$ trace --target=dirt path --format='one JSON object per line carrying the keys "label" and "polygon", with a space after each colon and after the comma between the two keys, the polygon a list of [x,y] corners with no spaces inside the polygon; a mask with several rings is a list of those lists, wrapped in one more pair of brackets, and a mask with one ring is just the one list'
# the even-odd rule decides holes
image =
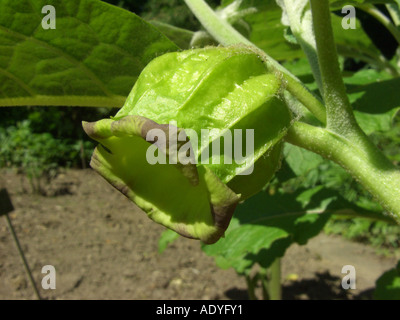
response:
{"label": "dirt path", "polygon": [[[247,299],[245,281],[232,270],[219,270],[212,259],[202,252],[197,241],[180,238],[162,253],[158,254],[158,240],[163,228],[149,220],[138,208],[91,170],[79,171],[67,171],[46,187],[49,196],[45,197],[22,192],[29,187],[20,177],[9,171],[0,171],[1,178],[12,198],[15,210],[10,216],[38,285],[43,277],[41,270],[44,265],[54,265],[57,272],[56,290],[40,290],[42,297],[50,299]],[[397,259],[378,257],[372,248],[322,234],[303,246],[291,246],[282,262],[283,294],[285,299],[348,299],[369,298],[376,279],[383,273],[395,265]],[[26,279],[22,265],[6,226],[5,219],[0,218],[0,299],[35,299],[32,289]],[[346,290],[341,289],[342,267],[349,264],[355,266],[357,273],[357,290]]]}

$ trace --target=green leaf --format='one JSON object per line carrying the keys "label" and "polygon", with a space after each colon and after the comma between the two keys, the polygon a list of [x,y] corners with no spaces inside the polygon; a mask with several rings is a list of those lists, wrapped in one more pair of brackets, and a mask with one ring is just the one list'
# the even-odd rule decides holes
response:
{"label": "green leaf", "polygon": [[376,288],[374,292],[374,299],[381,300],[400,300],[400,260],[396,267],[384,273],[376,282]]}
{"label": "green leaf", "polygon": [[[382,56],[378,48],[373,43],[362,27],[358,19],[355,20],[356,24],[356,29],[348,29],[344,30],[342,26],[342,17],[332,13],[331,15],[332,27],[337,48],[339,54],[343,56],[362,60],[381,69],[393,68]],[[308,73],[311,74],[311,70],[309,69]],[[303,75],[305,75],[304,70],[303,71]],[[294,65],[296,71],[295,65]]]}
{"label": "green leaf", "polygon": [[232,267],[240,274],[247,273],[256,262],[267,269],[275,259],[283,256],[287,248],[293,243],[306,244],[309,239],[317,235],[322,229],[332,214],[347,214],[351,216],[362,214],[368,216],[377,216],[376,212],[369,212],[347,201],[336,192],[319,186],[308,190],[300,190],[292,194],[286,194],[279,192],[272,196],[264,192],[260,193],[238,206],[231,224],[225,234],[224,238],[212,245],[205,245],[201,248],[207,254],[215,257],[217,264],[222,268]]}
{"label": "green leaf", "polygon": [[[330,214],[321,215],[334,205],[335,196],[326,197],[322,189],[318,188],[292,194],[286,194],[278,193],[271,197],[264,192],[260,193],[238,206],[234,218],[223,239],[214,245],[203,246],[203,250],[209,255],[218,257],[217,263],[221,262],[224,267],[234,267],[237,272],[242,273],[255,262],[253,258],[259,254],[260,250],[272,249],[268,253],[270,262],[282,255],[288,246],[294,242],[305,244],[309,238],[318,234],[328,219]],[[266,268],[266,259],[260,256]],[[276,253],[274,257],[271,252]]]}
{"label": "green leaf", "polygon": [[[280,8],[276,3],[275,0],[244,0],[239,9],[246,9],[252,7],[256,8],[258,12],[248,15],[243,19],[249,24],[251,29],[250,40],[269,55],[278,61],[294,59],[305,56],[298,45],[294,45],[288,42],[285,38],[285,31],[288,28],[281,23],[281,18],[282,12]],[[227,5],[233,1],[223,2],[223,5]]]}
{"label": "green leaf", "polygon": [[159,239],[159,245],[158,249],[159,253],[163,253],[166,248],[167,248],[169,244],[173,243],[175,240],[179,238],[179,234],[169,229],[167,229],[163,231]]}
{"label": "green leaf", "polygon": [[298,176],[304,176],[308,174],[312,170],[316,168],[326,160],[324,158],[317,154],[302,148],[289,144],[285,144],[284,149],[284,154],[286,162],[294,173]]}
{"label": "green leaf", "polygon": [[354,73],[350,73],[349,75],[344,74],[344,78],[343,79],[348,89],[352,90],[353,89],[357,86],[372,84],[372,83],[379,82],[392,79],[391,75],[386,72],[375,70],[377,69],[364,69]]}
{"label": "green leaf", "polygon": [[[31,105],[109,106],[121,107],[141,71],[152,59],[165,52],[179,50],[176,46],[155,28],[134,14],[122,9],[97,0],[49,0],[1,0],[0,7],[0,106]],[[41,20],[46,16],[40,12],[45,5],[52,5],[56,10],[56,29],[43,29]]]}
{"label": "green leaf", "polygon": [[362,129],[368,134],[378,131],[386,131],[391,128],[393,119],[395,115],[400,109],[400,94],[395,94],[400,86],[400,79],[397,78],[358,86],[353,84],[347,86],[350,100],[352,104],[358,122]]}
{"label": "green leaf", "polygon": [[179,28],[169,24],[154,20],[147,21],[150,23],[154,26],[162,33],[166,36],[178,46],[182,49],[189,49],[191,41],[195,33],[195,32],[181,28]]}
{"label": "green leaf", "polygon": [[[332,13],[331,16],[335,40],[338,52],[341,56],[361,60],[379,69],[386,70],[390,70],[394,68],[382,56],[380,52],[372,42],[368,35],[364,31],[359,21],[356,18],[356,29],[350,29],[344,30],[342,26],[342,18]],[[314,90],[318,87],[314,81],[309,63],[306,59],[300,59],[293,61],[285,62],[284,66],[306,84],[310,90]],[[379,80],[383,79],[382,74],[381,73]],[[361,73],[358,75],[360,75],[367,76],[365,74]],[[364,79],[367,80],[368,76]]]}
{"label": "green leaf", "polygon": [[394,4],[389,4],[388,3],[387,8],[394,23],[399,29],[400,25],[400,0],[395,0],[396,3]]}
{"label": "green leaf", "polygon": [[342,20],[343,18],[332,13],[331,16],[332,22],[332,26],[337,47],[338,53],[343,56],[352,58],[359,59],[382,69],[388,68],[389,67],[388,63],[381,55],[380,51],[373,43],[362,27],[358,19],[355,20],[356,24],[356,29],[348,29],[344,30],[342,26]]}

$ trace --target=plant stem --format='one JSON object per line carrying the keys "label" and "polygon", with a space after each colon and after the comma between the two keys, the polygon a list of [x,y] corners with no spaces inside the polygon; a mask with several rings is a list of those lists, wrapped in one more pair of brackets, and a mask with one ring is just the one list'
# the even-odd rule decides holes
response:
{"label": "plant stem", "polygon": [[400,8],[395,5],[397,4],[386,4],[386,7],[389,13],[390,14],[393,21],[396,26],[400,26]]}
{"label": "plant stem", "polygon": [[266,271],[263,270],[262,274],[260,274],[261,281],[262,295],[262,299],[265,300],[270,300],[269,290],[268,283],[269,283],[268,280],[267,276]]}
{"label": "plant stem", "polygon": [[281,259],[277,258],[271,265],[269,269],[269,274],[270,276],[268,285],[269,293],[270,300],[280,300],[282,299],[281,286]]}
{"label": "plant stem", "polygon": [[344,168],[360,183],[370,192],[396,222],[400,224],[400,170],[389,161],[370,141],[366,136],[359,135],[357,139],[350,140],[330,130],[316,127],[300,122],[296,122],[289,130],[286,141],[290,143],[309,150],[335,162]]}
{"label": "plant stem", "polygon": [[314,30],[323,88],[323,94],[327,112],[327,128],[345,135],[353,131],[357,131],[358,127],[348,98],[346,93],[346,89],[343,81],[338,61],[337,49],[335,44],[331,22],[329,4],[329,0],[310,0],[313,20]]}
{"label": "plant stem", "polygon": [[400,30],[398,30],[388,17],[387,17],[373,5],[371,4],[362,4],[357,6],[359,8],[366,12],[375,18],[391,33],[398,43],[400,46]]}
{"label": "plant stem", "polygon": [[257,300],[257,299],[255,292],[255,288],[256,278],[257,277],[253,278],[249,275],[246,275],[245,277],[247,285],[249,300]]}
{"label": "plant stem", "polygon": [[326,125],[327,120],[326,111],[325,107],[320,100],[313,95],[304,85],[299,83],[294,77],[285,76],[286,84],[287,85],[286,89],[302,103],[323,125]]}
{"label": "plant stem", "polygon": [[255,45],[243,36],[226,21],[219,18],[211,8],[202,0],[185,0],[186,4],[195,15],[206,30],[220,43],[224,45],[231,45],[241,43],[251,46]]}
{"label": "plant stem", "polygon": [[187,5],[202,24],[205,29],[220,43],[225,46],[237,44],[245,44],[255,49],[266,60],[266,64],[269,70],[281,72],[286,82],[286,89],[301,102],[324,124],[326,120],[326,111],[324,105],[305,87],[303,83],[286,69],[278,62],[256,46],[232,27],[229,23],[218,17],[214,11],[202,0],[185,0]]}

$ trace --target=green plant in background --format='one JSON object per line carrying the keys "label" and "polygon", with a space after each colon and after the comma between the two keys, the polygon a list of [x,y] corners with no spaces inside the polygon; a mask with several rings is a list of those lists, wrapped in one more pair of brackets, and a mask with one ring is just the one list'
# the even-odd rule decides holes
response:
{"label": "green plant in background", "polygon": [[[48,184],[58,173],[61,167],[69,168],[74,167],[86,168],[95,144],[87,138],[80,130],[76,130],[82,116],[94,119],[107,114],[108,110],[99,110],[80,108],[36,108],[30,107],[18,109],[12,108],[1,109],[3,116],[0,120],[0,167],[14,167],[20,169],[20,172],[26,174],[32,187],[32,192],[45,194],[42,185],[44,179]],[[68,121],[64,118],[68,114]]]}
{"label": "green plant in background", "polygon": [[56,139],[49,132],[41,133],[35,133],[32,129],[32,124],[30,120],[26,120],[18,122],[16,126],[8,126],[6,129],[0,128],[0,167],[16,167],[21,169],[27,176],[31,185],[33,193],[43,193],[42,182],[43,179],[50,181],[58,172],[61,165],[65,167],[70,167],[76,164],[77,159],[83,160],[82,157],[89,158],[93,144],[89,141],[70,141],[67,139]]}
{"label": "green plant in background", "polygon": [[[92,159],[92,166],[110,182],[138,204],[152,219],[184,235],[215,244],[201,247],[206,253],[216,257],[216,263],[223,268],[232,267],[247,280],[250,297],[255,298],[254,287],[261,282],[264,298],[280,299],[280,258],[292,243],[304,244],[321,231],[332,216],[360,217],[392,223],[400,221],[400,172],[398,168],[398,125],[393,125],[393,120],[400,107],[398,54],[389,59],[376,47],[357,21],[355,29],[342,30],[342,18],[333,12],[350,3],[376,18],[398,42],[399,36],[399,1],[383,1],[392,21],[374,6],[374,1],[283,0],[273,1],[223,1],[215,12],[203,0],[184,0],[202,25],[201,34],[164,23],[149,24],[134,14],[95,0],[69,1],[50,1],[57,10],[57,27],[54,31],[41,28],[41,9],[48,1],[39,0],[30,6],[26,0],[2,0],[0,4],[0,44],[5,48],[0,58],[0,106],[36,105],[112,107],[124,107],[113,117],[84,125],[86,132],[100,143]],[[176,134],[184,133],[182,143],[194,143],[193,136],[203,129],[255,129],[255,161],[245,162],[246,166],[187,164],[180,159],[173,165],[150,165],[145,156],[152,143],[144,139],[153,128],[169,133],[171,120],[176,122]],[[384,275],[378,283],[379,292],[399,286],[395,277]],[[349,60],[364,63],[365,67],[356,71],[344,70]],[[208,43],[219,43],[225,47],[181,51]],[[166,232],[160,241],[162,247],[177,237]],[[238,174],[254,163],[254,176],[243,176]],[[168,145],[157,150],[171,160],[173,155]],[[282,151],[281,169],[270,184],[266,184],[278,166]],[[221,134],[199,145],[202,150]],[[254,276],[252,268],[259,265],[259,272]]]}
{"label": "green plant in background", "polygon": [[25,121],[21,123],[18,123],[16,127],[8,127],[7,130],[0,130],[0,167],[9,167],[12,165],[22,168],[29,179],[33,192],[38,193],[42,193],[41,177],[45,176],[49,179],[55,175],[58,167],[57,159],[66,155],[66,145],[61,141],[55,140],[49,133],[37,134],[31,132],[29,121]]}
{"label": "green plant in background", "polygon": [[62,167],[71,168],[87,168],[95,144],[79,128],[82,117],[94,120],[110,114],[110,108],[78,108],[62,107],[58,108],[46,107],[25,107],[17,108],[5,107],[1,109],[0,126],[0,167],[11,167],[18,168],[21,173],[27,173],[33,192],[45,194],[41,184],[45,179],[48,184],[57,175]]}

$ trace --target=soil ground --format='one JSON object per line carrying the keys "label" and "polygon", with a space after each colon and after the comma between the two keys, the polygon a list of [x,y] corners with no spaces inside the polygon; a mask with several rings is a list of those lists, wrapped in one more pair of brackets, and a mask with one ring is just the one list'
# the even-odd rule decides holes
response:
{"label": "soil ground", "polygon": [[[47,196],[33,194],[26,179],[11,171],[0,171],[0,178],[10,194],[15,210],[9,215],[27,259],[42,297],[46,299],[119,299],[248,299],[245,279],[236,274],[233,269],[221,270],[215,264],[213,258],[206,255],[201,251],[199,242],[180,237],[162,253],[158,254],[158,239],[164,228],[154,223],[132,203],[90,169],[84,170],[68,170],[44,186]],[[282,261],[283,299],[370,299],[377,278],[385,271],[394,267],[397,258],[378,256],[374,248],[321,233],[304,246],[291,246]],[[0,217],[0,299],[36,299],[26,275],[6,223],[5,217]],[[344,290],[341,286],[343,265],[353,265],[356,269],[356,290]],[[53,265],[56,270],[56,290],[43,290],[40,285],[44,275],[41,271],[44,265]]]}

